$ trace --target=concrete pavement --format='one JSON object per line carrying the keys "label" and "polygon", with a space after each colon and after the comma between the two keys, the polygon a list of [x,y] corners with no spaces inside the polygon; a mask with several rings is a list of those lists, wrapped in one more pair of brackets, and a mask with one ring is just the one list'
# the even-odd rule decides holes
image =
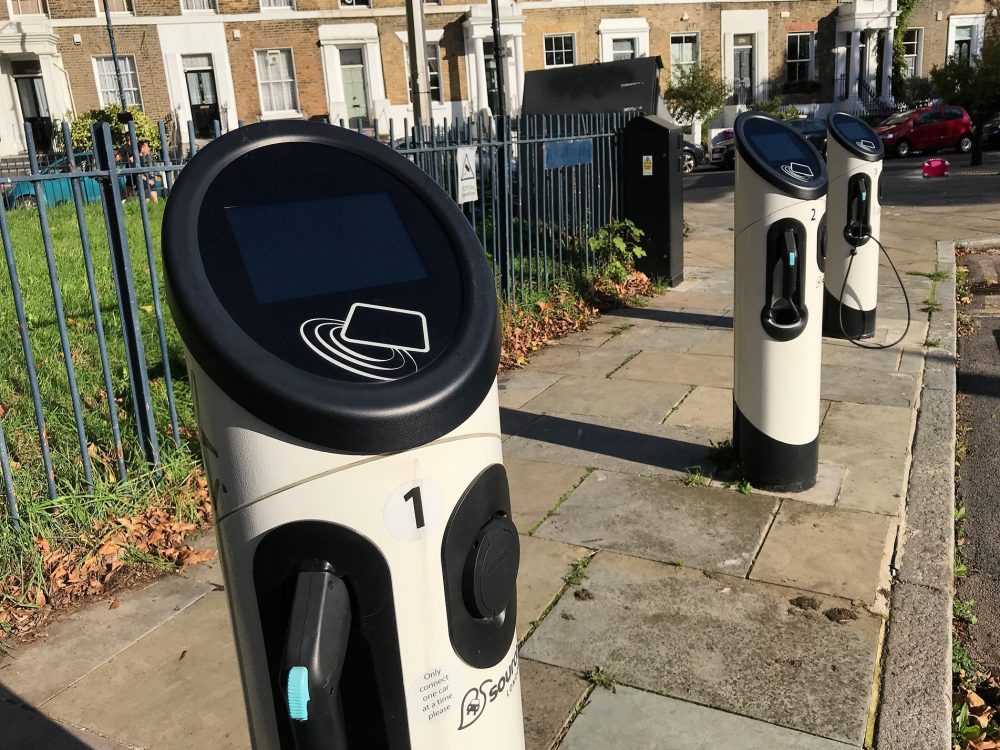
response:
{"label": "concrete pavement", "polygon": [[[905,518],[914,428],[924,377],[929,315],[918,310],[935,284],[927,276],[904,276],[915,318],[901,347],[887,352],[867,352],[835,340],[823,343],[821,481],[816,489],[798,496],[737,491],[712,478],[711,445],[729,437],[732,395],[732,194],[712,175],[694,176],[686,202],[686,218],[694,230],[686,245],[687,281],[643,308],[622,310],[542,351],[527,369],[501,376],[505,452],[516,522],[522,534],[522,564],[518,590],[523,700],[529,749],[678,748],[712,747],[837,749],[864,745],[874,731],[896,535]],[[0,748],[247,748],[249,743],[218,566],[214,562],[129,593],[115,611],[100,603],[76,611],[51,627],[47,638],[0,661]],[[983,203],[1000,179],[974,176],[933,183],[910,177],[911,163],[890,163],[882,236],[901,269],[929,274],[938,269],[936,239],[1000,235],[1000,205]],[[877,341],[893,340],[903,331],[905,308],[893,277],[883,269]],[[920,623],[892,604],[889,634]],[[573,569],[586,569],[570,586],[563,579]]]}

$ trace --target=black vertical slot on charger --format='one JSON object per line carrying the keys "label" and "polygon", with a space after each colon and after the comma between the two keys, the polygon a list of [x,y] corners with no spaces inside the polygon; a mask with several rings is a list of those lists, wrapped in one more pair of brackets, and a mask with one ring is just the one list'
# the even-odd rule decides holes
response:
{"label": "black vertical slot on charger", "polygon": [[780,341],[788,341],[799,335],[805,328],[808,316],[808,312],[804,303],[805,253],[807,233],[802,223],[793,219],[782,219],[769,226],[767,237],[767,251],[765,255],[765,295],[761,318],[763,328],[771,338]]}
{"label": "black vertical slot on charger", "polygon": [[866,173],[860,173],[852,176],[848,182],[848,210],[844,233],[845,240],[853,246],[857,247],[867,242],[871,234],[871,191],[872,187],[871,178]]}

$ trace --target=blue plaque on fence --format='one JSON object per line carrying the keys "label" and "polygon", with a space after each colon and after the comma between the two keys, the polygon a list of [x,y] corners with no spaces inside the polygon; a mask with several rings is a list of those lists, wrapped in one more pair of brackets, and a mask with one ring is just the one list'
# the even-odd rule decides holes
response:
{"label": "blue plaque on fence", "polygon": [[571,140],[554,141],[543,144],[544,162],[544,169],[553,169],[586,164],[591,164],[593,160],[593,141],[589,139],[575,139]]}

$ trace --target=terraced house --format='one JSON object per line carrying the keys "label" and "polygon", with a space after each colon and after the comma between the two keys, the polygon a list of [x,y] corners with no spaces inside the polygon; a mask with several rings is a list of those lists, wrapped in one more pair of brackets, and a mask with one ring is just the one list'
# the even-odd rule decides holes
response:
{"label": "terraced house", "polygon": [[[399,126],[412,115],[407,83],[405,0],[110,0],[128,104],[139,104],[154,119],[168,118],[180,138],[187,139],[186,122],[193,120],[198,137],[209,136],[215,119],[226,129],[270,118],[343,119],[364,126]],[[708,63],[733,85],[733,105],[779,94],[796,103],[869,107],[890,100],[889,69],[881,63],[893,41],[899,15],[897,0],[747,0],[720,2],[676,2],[670,0],[501,0],[501,30],[506,50],[508,107],[519,111],[525,70],[646,56],[660,56],[665,67],[662,86],[683,66]],[[0,156],[25,151],[24,123],[29,123],[40,148],[51,142],[52,125],[73,112],[95,108],[119,99],[101,0],[3,0],[0,11]],[[426,57],[435,118],[462,117],[497,106],[490,6],[453,0],[427,1],[424,6],[427,30]],[[918,0],[902,32],[909,72],[919,77],[951,55],[970,58],[981,48],[987,15],[996,14],[998,0]]]}

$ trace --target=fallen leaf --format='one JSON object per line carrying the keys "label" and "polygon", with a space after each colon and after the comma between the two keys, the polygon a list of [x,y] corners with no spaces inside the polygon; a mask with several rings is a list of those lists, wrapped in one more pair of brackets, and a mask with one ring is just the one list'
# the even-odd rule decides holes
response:
{"label": "fallen leaf", "polygon": [[116,596],[109,605],[109,609],[113,610],[119,608],[121,605],[121,600]]}

